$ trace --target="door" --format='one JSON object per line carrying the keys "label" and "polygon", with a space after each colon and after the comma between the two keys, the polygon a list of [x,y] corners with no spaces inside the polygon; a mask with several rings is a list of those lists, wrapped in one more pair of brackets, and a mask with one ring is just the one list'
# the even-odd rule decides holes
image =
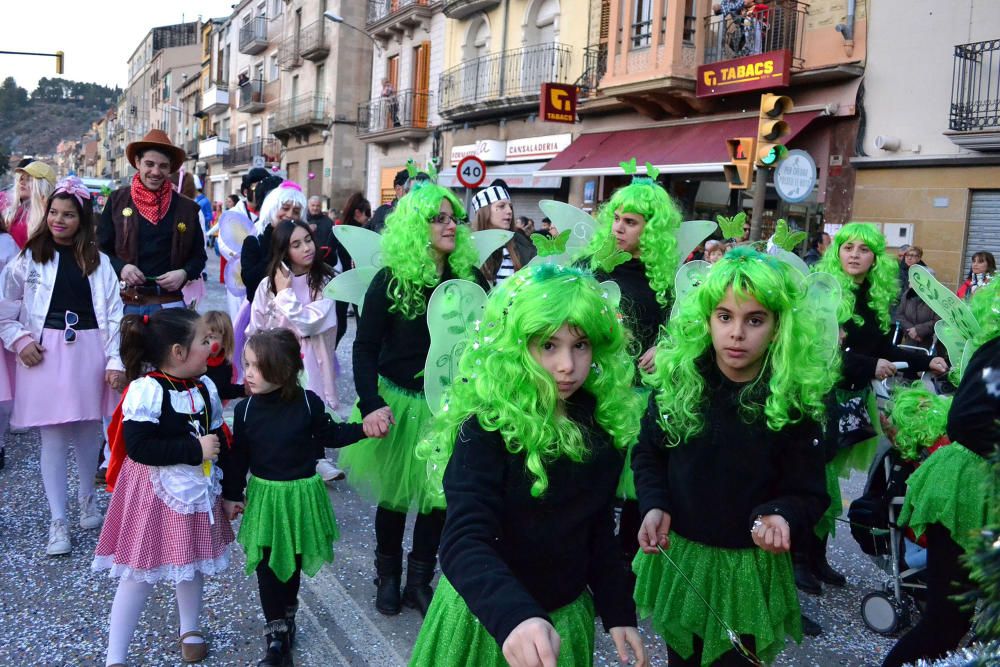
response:
{"label": "door", "polygon": [[996,257],[1000,256],[1000,190],[976,190],[971,193],[967,239],[960,281],[964,280],[970,269],[972,255],[981,251],[988,251]]}
{"label": "door", "polygon": [[[308,170],[307,175],[307,196],[323,196],[323,159],[308,160],[307,166]],[[311,174],[312,178],[308,178]]]}
{"label": "door", "polygon": [[430,54],[431,44],[428,40],[414,48],[413,60],[414,68],[412,79],[413,86],[411,106],[413,127],[423,128],[427,126],[427,120],[430,77]]}

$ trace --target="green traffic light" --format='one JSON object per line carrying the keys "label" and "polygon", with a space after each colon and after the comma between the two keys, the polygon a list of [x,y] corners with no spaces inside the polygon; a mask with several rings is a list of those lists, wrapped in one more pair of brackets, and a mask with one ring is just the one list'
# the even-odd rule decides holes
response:
{"label": "green traffic light", "polygon": [[778,159],[777,151],[773,148],[768,151],[768,154],[761,159],[762,163],[769,166],[774,164]]}

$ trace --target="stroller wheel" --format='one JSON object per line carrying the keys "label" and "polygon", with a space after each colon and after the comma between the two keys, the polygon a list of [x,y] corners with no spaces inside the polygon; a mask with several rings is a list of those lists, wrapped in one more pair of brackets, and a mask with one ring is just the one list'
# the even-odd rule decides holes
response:
{"label": "stroller wheel", "polygon": [[909,625],[909,609],[886,592],[876,591],[870,593],[864,597],[861,603],[861,612],[864,623],[872,630],[883,635],[892,636],[897,634]]}

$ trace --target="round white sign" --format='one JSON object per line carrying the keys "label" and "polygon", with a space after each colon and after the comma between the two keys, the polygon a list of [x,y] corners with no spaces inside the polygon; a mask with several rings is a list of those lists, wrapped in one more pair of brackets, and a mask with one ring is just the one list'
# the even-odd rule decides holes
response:
{"label": "round white sign", "polygon": [[812,192],[817,180],[816,164],[810,155],[802,150],[795,149],[788,152],[787,156],[780,162],[774,174],[774,184],[779,197],[786,202],[793,203],[801,202],[808,198]]}

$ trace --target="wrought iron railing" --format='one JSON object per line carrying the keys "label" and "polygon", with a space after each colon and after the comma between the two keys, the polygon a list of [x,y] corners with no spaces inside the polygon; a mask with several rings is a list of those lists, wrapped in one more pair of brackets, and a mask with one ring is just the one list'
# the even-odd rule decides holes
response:
{"label": "wrought iron railing", "polygon": [[368,7],[367,24],[375,23],[411,5],[417,5],[426,6],[433,0],[368,0]]}
{"label": "wrought iron railing", "polygon": [[262,155],[267,163],[280,162],[280,153],[281,143],[276,139],[258,139],[232,148],[223,156],[223,168],[230,168],[250,164],[254,156]]}
{"label": "wrought iron railing", "polygon": [[398,128],[427,128],[430,97],[429,93],[403,89],[394,95],[375,98],[358,106],[357,134],[362,137]]}
{"label": "wrought iron railing", "polygon": [[247,23],[240,28],[239,37],[239,48],[241,51],[245,49],[254,42],[267,42],[267,24],[266,17],[262,16],[258,16],[253,18]]}
{"label": "wrought iron railing", "polygon": [[495,105],[504,106],[526,102],[531,97],[537,98],[544,82],[571,83],[570,68],[571,54],[570,47],[562,44],[545,44],[500,52],[467,61],[442,73],[439,86],[439,111],[443,113],[465,106],[491,102]]}
{"label": "wrought iron railing", "polygon": [[326,19],[322,19],[302,28],[300,33],[299,52],[305,57],[309,55],[318,54],[328,50],[325,38],[325,23]]}
{"label": "wrought iron railing", "polygon": [[791,52],[793,64],[801,64],[802,40],[808,6],[796,0],[779,0],[760,9],[747,9],[738,13],[729,13],[710,16],[705,19],[705,64],[734,59],[777,50],[786,50]]}
{"label": "wrought iron railing", "polygon": [[584,71],[577,83],[583,95],[591,95],[598,89],[601,79],[607,71],[608,57],[608,50],[606,44],[588,46],[584,50]]}
{"label": "wrought iron railing", "polygon": [[289,130],[310,125],[327,125],[330,121],[328,106],[326,98],[322,96],[313,94],[305,94],[283,102],[276,113],[273,125],[273,132]]}
{"label": "wrought iron railing", "polygon": [[278,52],[278,63],[279,67],[285,70],[293,69],[301,64],[300,38],[299,35],[291,35],[281,42]]}
{"label": "wrought iron railing", "polygon": [[978,42],[954,46],[953,81],[949,120],[949,128],[954,131],[968,131],[989,128],[1000,128],[1000,39]]}
{"label": "wrought iron railing", "polygon": [[247,111],[264,105],[264,82],[262,78],[243,82],[239,87],[239,94],[238,109],[242,111]]}

